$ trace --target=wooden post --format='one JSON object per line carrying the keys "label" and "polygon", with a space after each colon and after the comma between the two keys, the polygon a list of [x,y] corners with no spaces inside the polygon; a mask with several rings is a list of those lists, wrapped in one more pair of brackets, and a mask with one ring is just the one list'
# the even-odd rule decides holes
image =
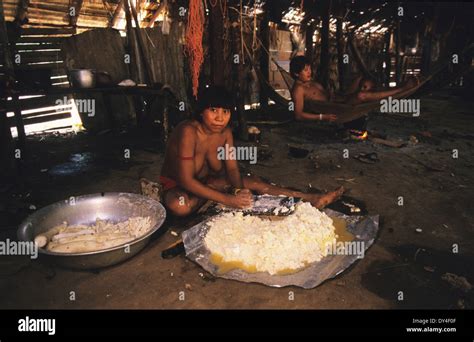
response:
{"label": "wooden post", "polygon": [[[3,2],[0,2],[0,41],[3,47],[4,56],[5,62],[5,70],[7,82],[6,87],[8,88],[14,80],[14,69],[11,52],[10,45],[8,37],[6,24],[4,15]],[[25,153],[26,137],[23,120],[21,114],[21,110],[17,94],[12,94],[12,100],[14,108],[14,112],[16,125],[18,133],[18,146],[23,154]],[[6,91],[4,96],[7,96]]]}
{"label": "wooden post", "polygon": [[26,143],[26,135],[22,116],[21,112],[21,108],[19,100],[19,96],[17,94],[13,94],[12,99],[14,111],[15,122],[17,129],[19,142],[18,146],[22,151],[23,154]]}
{"label": "wooden post", "polygon": [[331,0],[323,0],[322,3],[322,18],[321,41],[321,50],[319,72],[319,79],[322,85],[327,89],[328,85],[329,77],[329,63],[330,59],[329,52],[329,23],[331,4]]}
{"label": "wooden post", "polygon": [[[11,133],[10,126],[7,119],[6,110],[0,110],[0,162],[2,166],[0,168],[0,176],[2,177],[13,174],[14,166],[12,139]],[[3,93],[1,96],[3,97]],[[1,173],[5,172],[5,174]]]}
{"label": "wooden post", "polygon": [[[134,29],[133,30],[131,11],[128,5],[128,0],[122,0],[123,5],[125,13],[126,23],[126,29],[128,42],[127,50],[130,55],[132,60],[130,64],[130,73],[131,77],[135,82],[140,83],[143,81],[143,68],[140,62],[140,55],[138,49],[137,42]],[[133,97],[133,102],[136,114],[136,121],[138,127],[144,122],[143,113],[143,101],[138,100],[138,97]]]}
{"label": "wooden post", "polygon": [[305,50],[306,48],[305,54],[306,58],[310,61],[311,69],[314,70],[314,63],[315,65],[314,56],[313,38],[317,27],[318,22],[315,18],[319,17],[319,11],[318,5],[315,0],[307,0],[303,2],[303,10],[306,14],[305,13],[305,18],[306,19],[302,20],[310,23],[306,25],[305,36]]}
{"label": "wooden post", "polygon": [[0,2],[0,43],[2,44],[3,48],[4,60],[5,70],[7,78],[14,78],[14,68],[12,59],[12,55],[9,42],[7,31],[6,23],[4,17],[3,2]]}
{"label": "wooden post", "polygon": [[124,8],[126,21],[126,29],[128,41],[128,49],[131,56],[132,60],[130,67],[131,77],[135,82],[140,83],[143,81],[143,69],[140,60],[135,31],[133,30],[132,19],[130,8],[128,5],[128,0],[122,0]]}
{"label": "wooden post", "polygon": [[312,21],[314,22],[310,22],[306,29],[305,38],[305,45],[306,51],[305,55],[308,60],[312,62],[313,62],[314,54],[313,42],[313,38],[316,27],[316,21]]}
{"label": "wooden post", "polygon": [[[263,9],[264,11],[260,27],[259,34],[262,46],[260,48],[260,57],[259,64],[261,73],[265,82],[269,83],[269,60],[271,56],[268,55],[267,50],[269,53],[270,47],[270,36],[269,17],[270,19],[268,2],[265,2]],[[268,109],[268,93],[267,95],[261,86],[259,95],[260,105],[262,109]]]}
{"label": "wooden post", "polygon": [[428,75],[430,71],[431,59],[432,39],[430,25],[431,27],[431,23],[427,23],[426,25],[425,23],[425,32],[423,36],[422,52],[421,61],[421,73],[424,75]]}
{"label": "wooden post", "polygon": [[15,17],[15,20],[19,22],[21,24],[27,17],[27,12],[30,2],[30,0],[21,0],[18,5],[17,13]]}
{"label": "wooden post", "polygon": [[[76,27],[77,25],[77,21],[79,17],[79,14],[83,4],[83,0],[73,0],[70,8],[68,8],[68,11],[70,16],[69,23],[71,27]],[[71,15],[71,12],[70,12],[73,8],[74,10],[74,15]]]}
{"label": "wooden post", "polygon": [[163,141],[165,147],[169,137],[169,103],[168,96],[170,96],[166,93],[164,93],[163,96],[163,137]]}
{"label": "wooden post", "polygon": [[385,53],[384,60],[385,64],[384,83],[385,87],[389,87],[391,71],[391,59],[390,48],[391,30],[388,30],[385,34]]}
{"label": "wooden post", "polygon": [[395,35],[395,73],[397,86],[399,86],[401,81],[401,77],[402,65],[400,56],[401,40],[400,24],[400,20],[397,16]]}
{"label": "wooden post", "polygon": [[[248,140],[248,135],[246,115],[244,105],[244,93],[245,89],[244,84],[244,70],[243,63],[245,58],[242,54],[241,44],[240,25],[241,25],[239,16],[233,15],[232,35],[233,67],[233,87],[236,99],[237,113],[239,128],[239,137],[244,140]],[[236,60],[236,56],[238,56],[238,61]]]}
{"label": "wooden post", "polygon": [[219,86],[225,86],[225,74],[224,72],[225,68],[224,43],[224,17],[223,8],[220,1],[216,1],[214,5],[210,4],[209,8],[210,10],[208,30],[209,34],[210,62],[210,72],[211,84]]}
{"label": "wooden post", "polygon": [[426,16],[424,28],[423,41],[422,49],[421,66],[421,73],[425,76],[429,75],[431,68],[431,53],[433,41],[433,36],[436,29],[439,13],[440,8],[438,3],[437,4],[432,17]]}
{"label": "wooden post", "polygon": [[[145,67],[145,81],[148,85],[152,85],[153,74],[151,66],[147,58],[145,51],[145,43],[143,39],[142,33],[138,19],[137,12],[133,4],[130,4],[132,15],[134,19],[136,28],[135,29],[135,34],[136,34],[139,51],[140,51],[141,59]],[[141,61],[139,59],[137,62]]]}
{"label": "wooden post", "polygon": [[344,56],[344,48],[343,35],[342,28],[343,30],[342,24],[343,18],[340,16],[338,16],[336,24],[336,37],[337,45],[338,61],[338,65],[339,87],[339,92],[343,93],[344,89],[344,80],[345,82],[344,73],[344,64],[343,60]]}
{"label": "wooden post", "polygon": [[356,45],[355,46],[354,39],[355,39],[353,34],[350,34],[348,38],[349,47],[350,47],[352,54],[360,72],[365,76],[363,77],[369,77],[375,79],[375,78],[370,71],[364,61],[359,50]]}

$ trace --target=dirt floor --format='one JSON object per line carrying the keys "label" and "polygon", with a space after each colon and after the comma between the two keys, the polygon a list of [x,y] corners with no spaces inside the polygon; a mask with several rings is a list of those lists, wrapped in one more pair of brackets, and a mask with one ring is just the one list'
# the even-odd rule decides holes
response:
{"label": "dirt floor", "polygon": [[[422,98],[420,118],[403,118],[392,115],[371,114],[368,126],[369,131],[385,135],[387,139],[406,141],[407,145],[400,148],[387,147],[368,141],[344,141],[330,126],[291,124],[276,126],[258,126],[263,130],[261,150],[267,152],[256,165],[242,164],[245,170],[282,185],[305,190],[309,187],[327,190],[343,185],[350,190],[349,195],[364,202],[370,214],[380,214],[381,220],[379,236],[364,258],[337,277],[311,290],[296,288],[275,288],[215,278],[207,274],[197,265],[182,256],[166,260],[161,258],[161,250],[178,239],[170,231],[180,232],[189,227],[189,222],[176,220],[165,223],[168,230],[153,238],[151,242],[141,253],[124,263],[95,272],[66,270],[26,257],[0,256],[0,308],[58,309],[109,308],[285,308],[357,309],[366,308],[474,308],[474,291],[468,286],[474,283],[474,208],[472,190],[474,186],[473,121],[472,103],[444,92]],[[22,173],[28,181],[22,187],[2,185],[2,240],[15,237],[17,224],[36,208],[77,195],[102,192],[139,192],[138,180],[142,177],[157,180],[163,157],[154,141],[144,141],[135,135],[110,133],[95,137],[84,135],[32,137],[29,142],[29,159]],[[312,150],[308,157],[299,159],[288,157],[288,143],[302,144]],[[353,157],[362,152],[376,152],[380,161],[366,165]],[[128,147],[131,152],[131,162],[124,161],[123,152]],[[343,158],[344,148],[349,150],[349,158]],[[458,158],[453,158],[453,149],[458,150]],[[398,205],[399,196],[403,197],[403,206]],[[416,135],[418,142],[409,139],[411,135]]]}

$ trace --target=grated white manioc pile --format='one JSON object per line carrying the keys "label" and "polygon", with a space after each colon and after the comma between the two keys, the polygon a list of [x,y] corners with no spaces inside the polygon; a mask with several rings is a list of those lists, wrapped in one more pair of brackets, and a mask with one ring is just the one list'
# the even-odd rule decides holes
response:
{"label": "grated white manioc pile", "polygon": [[259,272],[267,272],[272,275],[291,270],[296,270],[306,266],[310,263],[319,261],[328,254],[328,245],[336,242],[335,228],[331,218],[308,203],[299,203],[294,213],[280,220],[270,220],[254,216],[244,216],[242,212],[225,213],[208,222],[209,230],[205,238],[205,244],[212,254],[221,257],[223,262],[237,263],[242,264],[247,268],[254,268]]}
{"label": "grated white manioc pile", "polygon": [[152,227],[151,218],[138,216],[119,223],[113,223],[108,221],[97,219],[94,225],[68,225],[67,222],[53,228],[45,234],[47,240],[46,249],[53,252],[64,253],[76,253],[96,251],[125,244],[147,233]]}

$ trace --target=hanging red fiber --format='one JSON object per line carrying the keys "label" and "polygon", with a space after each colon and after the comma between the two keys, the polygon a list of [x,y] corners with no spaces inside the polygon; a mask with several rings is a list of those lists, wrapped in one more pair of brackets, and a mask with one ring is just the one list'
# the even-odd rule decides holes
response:
{"label": "hanging red fiber", "polygon": [[205,18],[204,9],[202,4],[202,0],[189,0],[189,7],[188,22],[185,35],[185,51],[188,57],[192,79],[193,95],[197,97],[199,82],[200,69],[204,59],[204,53],[202,43]]}

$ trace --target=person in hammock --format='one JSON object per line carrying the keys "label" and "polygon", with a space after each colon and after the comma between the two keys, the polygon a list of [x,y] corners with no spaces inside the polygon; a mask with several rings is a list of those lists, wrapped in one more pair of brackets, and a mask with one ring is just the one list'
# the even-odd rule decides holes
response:
{"label": "person in hammock", "polygon": [[210,200],[235,208],[245,208],[252,205],[252,192],[259,194],[281,195],[299,197],[318,208],[322,208],[339,198],[344,191],[343,187],[323,195],[305,193],[271,185],[254,176],[240,176],[237,160],[218,160],[218,148],[226,145],[230,147],[234,146],[232,131],[228,125],[231,118],[231,112],[234,107],[231,95],[224,88],[211,86],[199,95],[197,114],[194,119],[181,122],[174,130],[169,139],[161,172],[160,181],[163,187],[163,202],[168,211],[175,216],[186,216],[196,211],[205,203]]}
{"label": "person in hammock", "polygon": [[370,79],[359,77],[352,82],[345,95],[336,97],[328,93],[324,87],[319,83],[311,79],[312,74],[310,62],[305,56],[295,56],[290,63],[290,72],[295,81],[291,93],[295,107],[295,118],[298,120],[307,120],[328,121],[333,122],[338,119],[337,115],[324,113],[317,114],[304,111],[304,101],[327,101],[342,102],[355,105],[360,103],[377,101],[387,97],[395,95],[417,85],[416,79],[410,79],[404,86],[380,91],[375,91],[375,82]]}

